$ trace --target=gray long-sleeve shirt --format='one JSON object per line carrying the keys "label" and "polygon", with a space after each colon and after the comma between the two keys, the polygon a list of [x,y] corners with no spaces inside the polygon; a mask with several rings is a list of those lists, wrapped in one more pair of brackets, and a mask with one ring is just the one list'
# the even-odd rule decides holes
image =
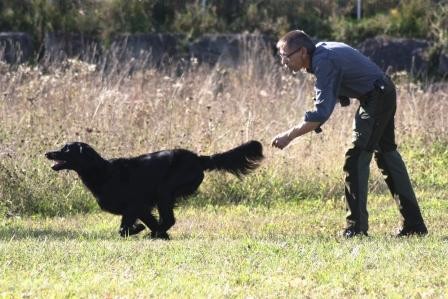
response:
{"label": "gray long-sleeve shirt", "polygon": [[322,42],[317,44],[311,58],[311,65],[308,71],[316,76],[315,91],[315,103],[314,110],[305,113],[304,120],[308,122],[317,122],[324,123],[330,116],[334,109],[338,96],[344,96],[352,98],[357,98],[374,89],[374,81],[384,76],[384,74],[380,68],[368,58],[357,50],[343,43],[335,42]]}

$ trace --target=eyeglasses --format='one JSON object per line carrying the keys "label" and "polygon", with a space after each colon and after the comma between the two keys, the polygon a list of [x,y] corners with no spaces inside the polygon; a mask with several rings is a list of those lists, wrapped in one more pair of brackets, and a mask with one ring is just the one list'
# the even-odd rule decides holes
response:
{"label": "eyeglasses", "polygon": [[284,54],[279,53],[280,58],[283,60],[289,60],[290,57],[294,54],[298,52],[303,48],[301,47],[299,47],[299,48],[286,55]]}

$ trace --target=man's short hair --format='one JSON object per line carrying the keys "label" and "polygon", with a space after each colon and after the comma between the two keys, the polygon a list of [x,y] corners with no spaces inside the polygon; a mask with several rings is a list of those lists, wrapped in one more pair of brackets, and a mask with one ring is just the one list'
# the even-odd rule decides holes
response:
{"label": "man's short hair", "polygon": [[307,53],[311,55],[314,51],[316,47],[315,46],[314,42],[312,40],[304,31],[300,30],[293,30],[284,35],[278,42],[276,46],[279,48],[284,47],[282,46],[287,45],[290,50],[295,50],[301,48],[299,47],[304,47],[307,49]]}

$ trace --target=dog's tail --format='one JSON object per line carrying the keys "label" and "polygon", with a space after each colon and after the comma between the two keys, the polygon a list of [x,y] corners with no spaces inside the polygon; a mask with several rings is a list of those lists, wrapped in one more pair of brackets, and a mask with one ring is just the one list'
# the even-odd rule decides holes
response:
{"label": "dog's tail", "polygon": [[240,177],[249,173],[258,167],[261,161],[264,157],[262,151],[262,145],[260,142],[252,140],[228,151],[210,156],[201,156],[199,157],[204,170],[217,170],[229,172],[239,177]]}

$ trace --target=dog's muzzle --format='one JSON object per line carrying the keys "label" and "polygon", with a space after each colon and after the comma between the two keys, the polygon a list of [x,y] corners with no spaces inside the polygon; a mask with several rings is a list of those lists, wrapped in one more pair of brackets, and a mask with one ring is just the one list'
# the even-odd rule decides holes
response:
{"label": "dog's muzzle", "polygon": [[47,159],[54,161],[55,161],[55,163],[52,167],[53,170],[58,171],[64,168],[64,166],[66,163],[66,161],[60,160],[57,157],[57,153],[59,152],[47,152],[45,155]]}

